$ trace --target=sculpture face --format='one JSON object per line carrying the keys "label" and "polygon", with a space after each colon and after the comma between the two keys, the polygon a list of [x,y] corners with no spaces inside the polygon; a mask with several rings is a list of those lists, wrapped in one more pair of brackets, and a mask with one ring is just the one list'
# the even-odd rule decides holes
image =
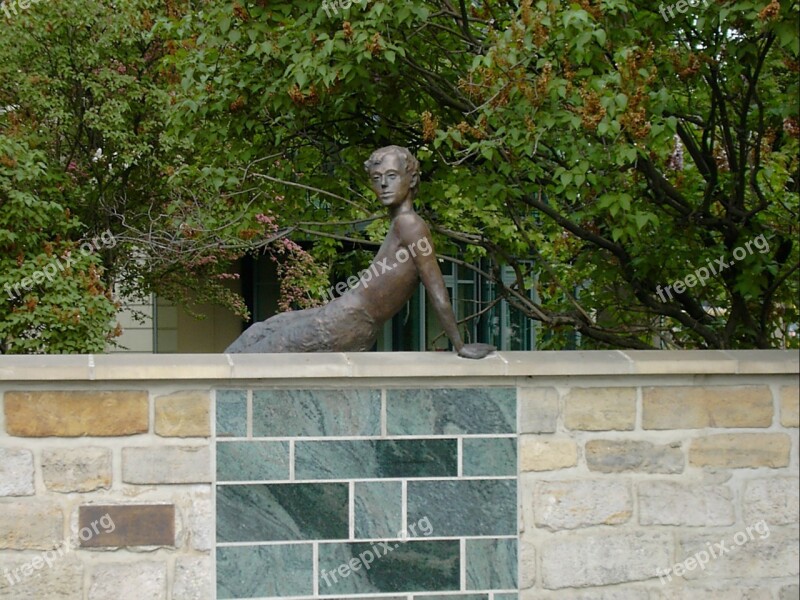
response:
{"label": "sculpture face", "polygon": [[404,161],[401,156],[393,153],[386,155],[379,164],[370,169],[370,183],[378,198],[383,205],[388,207],[400,204],[408,197],[411,189],[416,182],[417,175],[406,172]]}

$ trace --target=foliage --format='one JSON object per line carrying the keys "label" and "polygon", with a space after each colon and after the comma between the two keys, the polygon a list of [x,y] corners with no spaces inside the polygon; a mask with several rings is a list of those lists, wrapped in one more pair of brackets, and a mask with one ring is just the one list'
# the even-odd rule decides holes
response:
{"label": "foliage", "polygon": [[[246,185],[245,172],[285,195],[279,214],[295,218],[295,234],[324,236],[316,258],[328,261],[344,239],[375,240],[380,232],[367,226],[375,207],[366,201],[360,164],[373,148],[393,142],[411,147],[422,161],[424,176],[420,208],[439,233],[438,248],[468,261],[484,256],[493,259],[495,279],[509,302],[553,332],[550,343],[559,348],[573,330],[582,333],[586,347],[767,347],[798,343],[786,333],[797,320],[798,117],[798,2],[747,1],[702,4],[662,16],[654,3],[626,0],[487,2],[412,0],[398,4],[372,0],[349,6],[301,2],[207,3],[158,29],[177,49],[169,59],[181,76],[177,127],[188,135],[203,162]],[[769,242],[769,251],[749,254],[706,282],[670,296],[663,289],[722,256],[726,259],[760,235]],[[498,267],[512,265],[516,281],[503,286]]]}

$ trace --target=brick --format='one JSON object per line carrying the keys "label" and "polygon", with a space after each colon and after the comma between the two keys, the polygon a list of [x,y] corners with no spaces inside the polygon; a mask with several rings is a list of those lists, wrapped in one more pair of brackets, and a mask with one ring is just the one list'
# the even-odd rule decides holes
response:
{"label": "brick", "polygon": [[30,437],[124,436],[148,432],[149,424],[147,391],[88,391],[6,392],[4,405],[6,430],[11,436]]}
{"label": "brick", "polygon": [[735,513],[732,490],[724,486],[704,485],[692,485],[669,481],[647,481],[638,483],[639,519],[641,525],[709,526],[727,526],[735,523]]}
{"label": "brick", "polygon": [[768,427],[772,424],[773,414],[773,404],[771,392],[767,386],[726,386],[704,387],[647,387],[643,389],[643,410],[642,425],[644,429],[691,429],[715,427],[728,428],[753,427]]}
{"label": "brick", "polygon": [[195,556],[184,556],[176,558],[172,600],[214,600],[214,593],[212,575],[213,570],[210,556],[193,557]]}
{"label": "brick", "polygon": [[672,534],[636,532],[628,533],[604,533],[594,535],[571,535],[554,537],[544,543],[541,552],[541,578],[543,587],[547,589],[558,589],[570,587],[602,586],[633,581],[647,580],[653,578],[657,568],[670,564],[672,560],[673,546]]}
{"label": "brick", "polygon": [[628,484],[619,481],[601,480],[584,480],[580,481],[550,481],[538,482],[534,487],[533,499],[535,524],[539,527],[551,530],[573,529],[597,525],[616,525],[627,522],[631,518],[633,510],[633,498]]}
{"label": "brick", "polygon": [[34,561],[37,557],[42,558],[42,553],[37,553],[21,557],[17,555],[12,557],[0,556],[0,600],[75,600],[83,597],[83,566],[75,556],[66,553],[62,550],[61,554],[54,554],[50,559],[50,564],[42,561]]}
{"label": "brick", "polygon": [[[717,558],[710,559],[703,569],[697,569],[686,571],[683,577],[687,580],[707,580],[715,583],[728,579],[739,579],[745,574],[749,579],[788,577],[796,577],[800,572],[800,557],[797,530],[788,531],[770,530],[764,522],[751,526],[750,535],[744,527],[722,534],[685,535],[679,538],[679,550],[676,555],[679,562],[698,554],[701,550],[707,552],[709,547],[717,549]],[[723,542],[727,550],[722,556],[718,544]]]}
{"label": "brick", "polygon": [[746,524],[751,524],[763,519],[768,523],[774,525],[794,525],[800,520],[800,480],[796,477],[751,480],[746,483],[743,499],[743,516]]}
{"label": "brick", "polygon": [[92,447],[85,448],[51,449],[42,451],[42,474],[47,490],[65,493],[84,493],[102,489],[110,489],[112,481],[112,461],[111,452],[108,448]]}
{"label": "brick", "polygon": [[607,473],[638,472],[664,474],[676,474],[684,471],[685,458],[679,442],[669,444],[657,445],[650,442],[630,440],[591,440],[586,443],[585,451],[587,466],[592,471]]}
{"label": "brick", "polygon": [[210,458],[210,450],[208,446],[156,446],[152,447],[130,447],[122,449],[122,479],[125,483],[140,484],[173,484],[206,483],[211,481]]}
{"label": "brick", "polygon": [[34,462],[32,452],[26,449],[0,448],[0,496],[27,496],[35,494],[34,475]]}
{"label": "brick", "polygon": [[175,506],[171,504],[149,505],[85,505],[79,507],[78,527],[81,547],[123,547],[146,546],[175,546]]}
{"label": "brick", "polygon": [[87,600],[117,600],[124,599],[149,600],[167,600],[167,567],[166,562],[139,561],[135,562],[103,564],[97,564],[92,567]]}
{"label": "brick", "polygon": [[210,397],[208,391],[182,391],[168,395],[155,398],[155,433],[164,437],[210,437]]}
{"label": "brick", "polygon": [[690,464],[694,466],[722,468],[752,468],[763,467],[778,468],[788,466],[791,446],[791,441],[788,435],[781,433],[741,433],[737,434],[720,434],[701,437],[692,440],[689,452]]}
{"label": "brick", "polygon": [[576,443],[571,440],[561,439],[543,440],[533,436],[521,436],[520,467],[522,471],[545,471],[573,467],[577,464],[578,456],[578,448]]}
{"label": "brick", "polygon": [[800,426],[800,386],[783,386],[780,390],[780,422],[783,427],[796,427]]}
{"label": "brick", "polygon": [[38,500],[27,500],[8,503],[3,503],[0,512],[0,549],[33,549],[46,550],[55,548],[62,542],[64,535],[63,525],[64,523],[62,509],[54,503]]}
{"label": "brick", "polygon": [[555,433],[559,414],[559,400],[558,393],[555,388],[519,388],[519,399],[521,408],[520,433]]}
{"label": "brick", "polygon": [[629,387],[610,387],[606,388],[572,388],[565,398],[564,421],[567,429],[593,431],[620,430],[630,430],[634,429],[636,417],[636,389]]}

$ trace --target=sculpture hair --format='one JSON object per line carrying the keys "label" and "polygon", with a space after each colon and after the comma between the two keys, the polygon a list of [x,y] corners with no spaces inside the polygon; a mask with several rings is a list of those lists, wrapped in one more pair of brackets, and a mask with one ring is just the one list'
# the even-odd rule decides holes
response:
{"label": "sculpture hair", "polygon": [[[404,164],[406,174],[407,173],[420,175],[420,167],[419,162],[407,148],[394,145],[390,145],[376,150],[371,154],[369,158],[364,164],[365,170],[369,173],[372,168],[380,164],[387,155],[394,154],[400,156]],[[413,195],[416,195],[419,185],[419,177],[416,184],[411,189]]]}

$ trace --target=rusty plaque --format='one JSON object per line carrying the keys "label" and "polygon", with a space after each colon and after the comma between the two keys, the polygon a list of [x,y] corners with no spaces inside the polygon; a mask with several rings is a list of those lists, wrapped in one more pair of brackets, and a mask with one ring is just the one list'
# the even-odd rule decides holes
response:
{"label": "rusty plaque", "polygon": [[161,505],[85,505],[79,507],[78,530],[79,546],[84,547],[175,546],[175,507],[171,503]]}

